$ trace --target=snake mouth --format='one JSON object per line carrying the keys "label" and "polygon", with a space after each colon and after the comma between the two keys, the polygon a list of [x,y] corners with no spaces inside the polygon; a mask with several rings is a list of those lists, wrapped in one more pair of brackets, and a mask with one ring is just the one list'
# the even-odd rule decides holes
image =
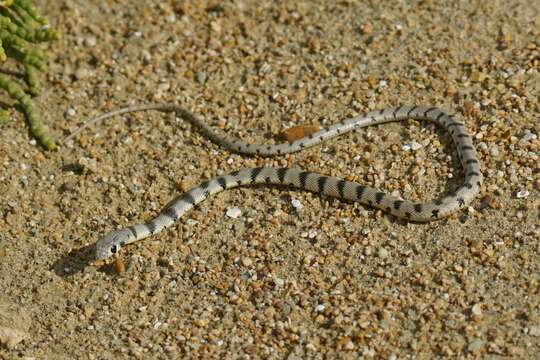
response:
{"label": "snake mouth", "polygon": [[112,255],[109,255],[108,251],[105,251],[96,246],[95,252],[94,255],[96,260],[103,260],[111,256]]}

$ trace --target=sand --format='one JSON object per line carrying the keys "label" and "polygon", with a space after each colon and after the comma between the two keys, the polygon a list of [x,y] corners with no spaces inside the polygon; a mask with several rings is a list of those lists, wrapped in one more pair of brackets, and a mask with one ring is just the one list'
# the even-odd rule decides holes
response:
{"label": "sand", "polygon": [[486,180],[481,194],[469,207],[445,220],[424,224],[407,223],[368,207],[291,189],[259,187],[230,190],[207,200],[166,232],[124,248],[117,260],[99,264],[92,260],[92,244],[109,230],[149,220],[177,194],[212,177],[241,167],[286,165],[349,178],[407,198],[427,200],[458,187],[463,175],[448,134],[418,120],[367,128],[288,157],[265,159],[234,155],[212,143],[191,126],[172,115],[155,112],[131,114],[94,125],[53,152],[45,152],[30,137],[22,115],[14,111],[14,119],[0,131],[0,341],[0,358],[50,359],[301,358],[538,358],[540,351],[540,169],[539,165],[540,3],[527,1],[419,2],[302,1],[284,2],[234,1],[39,1],[35,3],[61,33],[63,39],[49,46],[50,58],[42,93],[34,102],[57,139],[63,138],[93,116],[131,104],[177,102],[224,132],[256,142],[272,142],[281,131],[296,125],[323,126],[366,111],[403,104],[437,105],[456,113],[473,133]]}

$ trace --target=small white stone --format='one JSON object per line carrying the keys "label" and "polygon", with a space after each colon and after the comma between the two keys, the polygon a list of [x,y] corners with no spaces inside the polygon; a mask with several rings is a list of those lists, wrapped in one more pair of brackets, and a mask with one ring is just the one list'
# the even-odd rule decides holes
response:
{"label": "small white stone", "polygon": [[84,45],[87,47],[92,47],[96,45],[97,41],[95,37],[93,36],[89,36],[84,39]]}
{"label": "small white stone", "polygon": [[537,326],[531,326],[529,329],[528,334],[532,336],[539,337],[540,337],[540,325],[535,325]]}
{"label": "small white stone", "polygon": [[533,133],[529,132],[527,132],[521,139],[521,141],[530,141],[535,140],[537,139],[537,135]]}
{"label": "small white stone", "polygon": [[325,309],[325,305],[323,304],[319,304],[315,306],[315,311],[317,312],[321,312]]}
{"label": "small white stone", "polygon": [[479,350],[484,344],[484,342],[480,339],[475,339],[469,343],[467,347],[467,350],[470,352],[474,352]]}
{"label": "small white stone", "polygon": [[411,151],[409,150],[415,151],[421,148],[422,148],[422,144],[421,144],[417,142],[411,142],[411,143],[403,145],[402,148],[402,149],[406,151]]}
{"label": "small white stone", "polygon": [[479,316],[482,315],[482,304],[478,303],[474,305],[473,305],[471,309],[472,314]]}
{"label": "small white stone", "polygon": [[368,357],[375,357],[376,353],[374,349],[370,348],[364,347],[362,354],[363,356]]}
{"label": "small white stone", "polygon": [[152,56],[149,52],[145,50],[145,51],[142,52],[142,58],[144,63],[147,64],[151,61],[152,57]]}
{"label": "small white stone", "polygon": [[236,207],[231,207],[233,208],[228,208],[226,215],[231,218],[235,219],[241,216],[242,213],[240,209]]}
{"label": "small white stone", "polygon": [[526,198],[530,195],[529,191],[528,191],[524,189],[521,189],[516,192],[516,198],[520,199],[525,198]]}
{"label": "small white stone", "polygon": [[284,280],[280,278],[275,277],[274,276],[273,281],[277,288],[278,287],[283,287],[285,283],[285,281]]}
{"label": "small white stone", "polygon": [[253,261],[248,257],[242,257],[241,260],[242,265],[248,267],[252,265],[253,263]]}
{"label": "small white stone", "polygon": [[384,80],[380,80],[379,83],[379,87],[383,88],[387,86],[387,82]]}
{"label": "small white stone", "polygon": [[80,80],[85,79],[91,76],[92,72],[88,69],[83,67],[79,67],[75,72],[75,76],[77,80]]}
{"label": "small white stone", "polygon": [[378,254],[379,258],[384,259],[388,258],[389,254],[389,251],[386,249],[382,247],[380,249],[379,247]]}
{"label": "small white stone", "polygon": [[302,203],[297,199],[292,199],[291,203],[293,207],[297,210],[301,210],[303,207]]}
{"label": "small white stone", "polygon": [[158,84],[156,91],[162,93],[168,91],[170,88],[170,83],[166,82],[165,82]]}
{"label": "small white stone", "polygon": [[308,235],[309,238],[312,239],[316,237],[318,233],[316,232],[318,231],[311,229],[313,230],[309,230]]}
{"label": "small white stone", "polygon": [[74,108],[71,107],[66,110],[66,116],[75,116],[76,114],[76,112]]}

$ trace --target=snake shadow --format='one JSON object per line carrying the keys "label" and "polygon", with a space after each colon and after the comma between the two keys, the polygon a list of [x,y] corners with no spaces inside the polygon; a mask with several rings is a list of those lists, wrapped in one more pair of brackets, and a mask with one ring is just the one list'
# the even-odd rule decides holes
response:
{"label": "snake shadow", "polygon": [[[54,262],[51,267],[50,270],[54,272],[57,276],[65,278],[84,272],[89,267],[96,267],[95,263],[95,244],[85,246],[71,251]],[[113,264],[106,264],[97,267],[97,271],[102,272],[108,275],[112,276],[116,274]]]}

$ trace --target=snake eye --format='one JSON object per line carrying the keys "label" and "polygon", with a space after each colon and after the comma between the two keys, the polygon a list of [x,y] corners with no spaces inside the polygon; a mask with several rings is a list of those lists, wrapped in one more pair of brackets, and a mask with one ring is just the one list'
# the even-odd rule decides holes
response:
{"label": "snake eye", "polygon": [[112,254],[115,254],[117,251],[117,246],[115,245],[113,245],[110,250]]}

